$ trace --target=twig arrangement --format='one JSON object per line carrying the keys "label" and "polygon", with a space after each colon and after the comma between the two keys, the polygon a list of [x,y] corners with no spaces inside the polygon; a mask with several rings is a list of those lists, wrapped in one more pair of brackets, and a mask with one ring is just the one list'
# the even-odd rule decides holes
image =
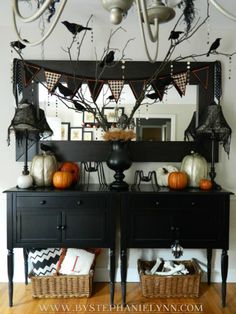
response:
{"label": "twig arrangement", "polygon": [[[165,68],[173,62],[177,62],[189,59],[194,59],[209,54],[209,51],[197,54],[182,55],[172,58],[177,47],[194,36],[203,26],[209,18],[209,4],[207,8],[206,16],[201,22],[200,17],[193,26],[194,15],[192,11],[192,7],[188,8],[190,15],[187,25],[186,30],[182,32],[178,32],[179,36],[176,38],[171,38],[169,47],[163,60],[158,68],[154,69],[153,73],[147,81],[141,95],[136,100],[130,114],[120,128],[123,130],[129,128],[135,113],[144,103],[147,93],[149,92],[152,85],[158,78],[163,70]],[[112,47],[112,39],[120,32],[125,32],[125,28],[119,27],[115,30],[111,30],[106,46],[100,58],[99,57],[95,48],[96,65],[94,81],[95,81],[94,90],[95,91],[99,82],[107,68],[114,67],[121,62],[127,61],[128,59],[125,52],[127,47],[134,39],[132,38],[127,41],[122,50]],[[73,97],[67,97],[57,92],[57,88],[53,93],[68,109],[83,111],[87,111],[93,114],[99,126],[103,128],[104,131],[108,131],[111,126],[103,112],[106,102],[101,106],[95,101],[87,100],[83,90],[80,87]],[[73,35],[70,45],[66,48],[62,48],[68,56],[69,60],[73,61],[72,53],[72,49],[76,43],[77,47],[76,64],[74,71],[74,79],[79,68],[81,51],[87,31],[85,29],[79,43],[77,41],[77,33]],[[181,23],[186,17],[183,13],[177,21],[171,33],[171,34],[176,33]],[[230,53],[219,52],[213,49],[210,54],[221,55],[227,57],[231,57],[236,54],[236,52]],[[11,45],[23,61],[21,50],[13,45]],[[47,87],[36,75],[34,79],[47,88]],[[92,18],[92,14],[88,20],[85,28],[87,28]],[[116,52],[116,62],[114,59],[114,55]],[[117,54],[121,55],[117,58]],[[27,70],[31,71],[29,68]]]}

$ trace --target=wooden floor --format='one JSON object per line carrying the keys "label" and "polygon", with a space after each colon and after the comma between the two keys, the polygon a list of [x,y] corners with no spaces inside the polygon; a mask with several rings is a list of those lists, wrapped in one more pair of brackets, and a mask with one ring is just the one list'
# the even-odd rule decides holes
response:
{"label": "wooden floor", "polygon": [[220,284],[213,284],[209,286],[203,283],[201,287],[200,297],[193,299],[149,299],[142,297],[139,284],[137,283],[131,283],[127,284],[127,309],[121,307],[121,301],[120,284],[116,283],[115,300],[116,308],[110,309],[109,304],[109,285],[106,283],[95,283],[92,298],[70,299],[32,299],[31,294],[31,287],[16,283],[14,286],[14,306],[11,308],[8,307],[8,293],[7,284],[0,284],[0,314],[15,314],[68,313],[124,313],[168,313],[193,313],[216,314],[222,313],[227,314],[236,314],[236,284],[227,284],[227,305],[223,310],[221,306]]}

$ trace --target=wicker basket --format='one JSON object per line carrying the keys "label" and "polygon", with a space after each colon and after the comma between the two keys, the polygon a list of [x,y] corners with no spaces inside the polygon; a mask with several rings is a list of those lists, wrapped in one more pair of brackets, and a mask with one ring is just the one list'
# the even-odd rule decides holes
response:
{"label": "wicker basket", "polygon": [[32,297],[37,298],[62,298],[85,297],[90,297],[92,292],[93,270],[90,270],[90,273],[87,275],[75,275],[41,276],[29,276],[31,280],[32,286]]}
{"label": "wicker basket", "polygon": [[138,269],[140,277],[141,285],[142,295],[146,297],[194,297],[198,297],[201,278],[201,271],[199,266],[194,260],[186,261],[181,261],[178,263],[183,263],[188,270],[189,270],[189,274],[185,275],[173,275],[169,276],[153,275],[146,275],[144,270],[150,270],[154,265],[156,261],[146,261],[138,260]]}

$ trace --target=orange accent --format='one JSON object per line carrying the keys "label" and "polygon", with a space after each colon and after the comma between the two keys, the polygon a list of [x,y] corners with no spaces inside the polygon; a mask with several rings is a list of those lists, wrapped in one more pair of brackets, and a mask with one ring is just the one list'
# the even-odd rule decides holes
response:
{"label": "orange accent", "polygon": [[74,264],[71,271],[76,271],[74,270],[77,263],[79,257],[77,256],[76,256]]}

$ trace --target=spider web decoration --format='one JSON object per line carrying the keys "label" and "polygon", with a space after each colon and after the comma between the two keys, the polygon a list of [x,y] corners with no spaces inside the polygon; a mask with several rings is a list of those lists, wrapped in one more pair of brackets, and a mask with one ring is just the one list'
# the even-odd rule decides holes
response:
{"label": "spider web decoration", "polygon": [[47,71],[45,71],[45,76],[48,90],[52,93],[55,87],[55,86],[61,77],[61,74],[56,73]]}
{"label": "spider web decoration", "polygon": [[173,79],[173,83],[176,89],[181,97],[184,95],[185,95],[187,82],[187,72],[182,72],[184,73],[180,73],[172,76]]}
{"label": "spider web decoration", "polygon": [[119,99],[120,95],[124,85],[124,81],[122,80],[108,80],[108,84],[112,94],[113,95],[116,102],[117,103]]}
{"label": "spider web decoration", "polygon": [[183,12],[184,16],[184,20],[186,24],[186,31],[189,32],[191,28],[193,20],[195,19],[195,8],[194,1],[196,0],[184,0],[177,6],[181,7],[184,6]]}

